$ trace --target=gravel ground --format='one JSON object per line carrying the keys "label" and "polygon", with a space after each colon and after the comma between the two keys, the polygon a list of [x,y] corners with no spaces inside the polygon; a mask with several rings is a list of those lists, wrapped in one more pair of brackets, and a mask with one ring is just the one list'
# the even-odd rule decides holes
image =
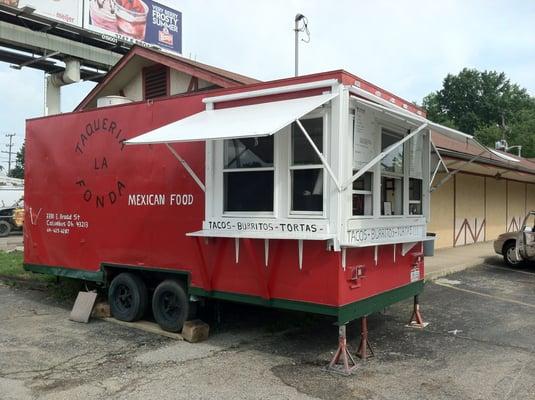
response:
{"label": "gravel ground", "polygon": [[[424,331],[404,327],[412,307],[410,301],[403,302],[369,318],[370,336],[377,357],[361,363],[354,376],[344,377],[322,371],[336,347],[337,331],[328,319],[240,305],[222,304],[222,323],[214,328],[209,341],[192,344],[97,320],[85,325],[67,321],[70,304],[57,303],[46,292],[0,286],[0,399],[148,399],[510,399],[535,399],[535,269],[515,270],[487,264],[440,279],[428,285],[421,300],[424,317],[431,323]],[[350,325],[350,346],[356,349],[358,326]]]}

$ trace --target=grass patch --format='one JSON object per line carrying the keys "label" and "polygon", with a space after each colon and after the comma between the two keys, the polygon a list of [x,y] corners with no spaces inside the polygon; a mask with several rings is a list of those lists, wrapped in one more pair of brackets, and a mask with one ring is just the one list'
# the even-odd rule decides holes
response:
{"label": "grass patch", "polygon": [[38,286],[44,288],[55,298],[61,300],[68,300],[74,298],[78,292],[83,288],[83,281],[74,279],[64,278],[58,279],[54,276],[30,272],[23,270],[23,253],[19,251],[5,252],[0,250],[0,280],[11,286],[31,287]]}
{"label": "grass patch", "polygon": [[0,251],[0,280],[9,281],[9,278],[15,278],[12,280],[29,280],[43,282],[53,282],[55,281],[54,277],[28,272],[23,269],[23,253],[19,251],[6,252]]}

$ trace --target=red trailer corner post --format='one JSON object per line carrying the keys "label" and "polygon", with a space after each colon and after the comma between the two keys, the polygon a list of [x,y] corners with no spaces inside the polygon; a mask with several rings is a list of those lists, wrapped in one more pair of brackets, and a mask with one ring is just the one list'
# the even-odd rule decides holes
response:
{"label": "red trailer corner post", "polygon": [[[350,360],[345,341],[345,323],[363,317],[361,355],[365,359],[367,342],[366,316],[398,301],[417,295],[423,290],[424,269],[422,249],[426,237],[426,219],[429,213],[430,123],[396,97],[386,101],[362,88],[350,73],[336,72],[258,84],[198,94],[94,110],[29,121],[27,131],[25,269],[97,281],[107,285],[111,307],[115,317],[129,321],[140,318],[149,305],[162,328],[177,331],[191,312],[190,302],[201,297],[222,299],[334,316],[340,328],[340,348],[331,366],[343,361],[348,373]],[[423,323],[415,299],[416,323]],[[463,135],[448,129],[450,137]]]}

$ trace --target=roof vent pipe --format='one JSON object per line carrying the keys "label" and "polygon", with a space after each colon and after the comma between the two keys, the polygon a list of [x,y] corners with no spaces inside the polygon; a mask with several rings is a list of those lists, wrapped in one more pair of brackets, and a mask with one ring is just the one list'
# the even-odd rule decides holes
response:
{"label": "roof vent pipe", "polygon": [[54,74],[50,76],[51,83],[55,86],[59,87],[65,85],[74,83],[80,81],[80,61],[76,59],[67,59],[65,62],[66,66],[64,71]]}

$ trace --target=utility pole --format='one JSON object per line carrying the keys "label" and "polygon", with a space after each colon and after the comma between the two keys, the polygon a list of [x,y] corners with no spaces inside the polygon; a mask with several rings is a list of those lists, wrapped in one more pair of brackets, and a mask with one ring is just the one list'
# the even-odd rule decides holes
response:
{"label": "utility pole", "polygon": [[4,153],[8,154],[8,168],[7,173],[8,177],[11,170],[11,166],[12,154],[13,153],[12,149],[14,145],[13,141],[13,137],[17,135],[14,133],[10,134],[8,134],[4,135],[8,138],[9,138],[9,144],[6,144],[6,148],[7,146],[9,150],[7,151],[2,151],[2,153]]}

